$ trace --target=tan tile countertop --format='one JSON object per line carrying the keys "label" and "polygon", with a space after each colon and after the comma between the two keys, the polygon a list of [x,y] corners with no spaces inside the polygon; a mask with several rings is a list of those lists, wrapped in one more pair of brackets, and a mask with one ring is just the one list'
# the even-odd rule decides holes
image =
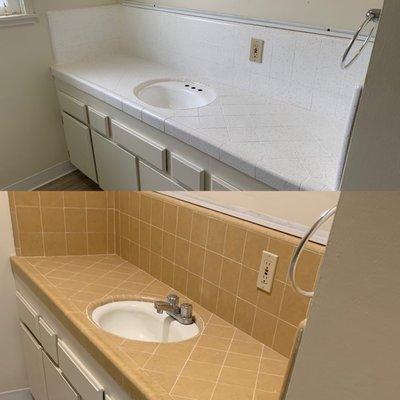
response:
{"label": "tan tile countertop", "polygon": [[148,343],[124,339],[102,331],[89,320],[87,313],[95,304],[124,299],[164,299],[166,295],[174,290],[118,256],[98,256],[26,257],[12,257],[13,270],[34,292],[74,336],[121,386],[136,399],[159,400],[277,400],[288,360],[282,356],[198,305],[194,302],[194,312],[203,328],[198,336],[185,342],[164,344]]}

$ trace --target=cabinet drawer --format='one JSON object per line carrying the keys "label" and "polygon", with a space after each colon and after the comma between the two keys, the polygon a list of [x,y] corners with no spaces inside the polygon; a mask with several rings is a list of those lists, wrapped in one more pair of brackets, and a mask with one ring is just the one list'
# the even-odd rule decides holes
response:
{"label": "cabinet drawer", "polygon": [[92,133],[92,137],[99,184],[103,190],[119,190],[134,191],[138,190],[137,165],[136,157],[118,146],[114,143],[93,131]]}
{"label": "cabinet drawer", "polygon": [[58,339],[58,346],[59,366],[63,373],[79,394],[84,400],[103,400],[104,394],[104,390],[92,375],[80,361],[77,357],[68,347],[65,343]]}
{"label": "cabinet drawer", "polygon": [[181,186],[168,177],[159,172],[141,161],[139,161],[139,166],[140,186],[141,190],[146,191],[158,190],[159,191],[184,191],[185,189]]}
{"label": "cabinet drawer", "polygon": [[115,142],[116,142],[141,158],[147,161],[156,167],[161,170],[166,170],[166,147],[149,140],[138,133],[112,120],[111,124],[112,136]]}
{"label": "cabinet drawer", "polygon": [[39,338],[42,345],[44,349],[55,362],[58,363],[57,338],[57,335],[54,330],[50,327],[42,317],[39,317]]}
{"label": "cabinet drawer", "polygon": [[[25,363],[25,367],[28,379],[30,390],[35,400],[48,400],[46,387],[45,374],[43,364],[43,356],[44,354],[40,345],[25,325],[21,323],[20,326],[21,337]],[[54,400],[50,398],[49,400]]]}
{"label": "cabinet drawer", "polygon": [[44,368],[46,379],[46,383],[48,398],[50,400],[79,400],[79,396],[72,386],[68,382],[64,377],[60,369],[56,367],[47,355],[43,353],[43,360]]}
{"label": "cabinet drawer", "polygon": [[36,338],[39,338],[39,327],[38,323],[39,319],[39,314],[34,308],[24,297],[20,292],[16,292],[17,302],[17,307],[20,320],[26,325]]}
{"label": "cabinet drawer", "polygon": [[78,100],[64,93],[59,91],[58,94],[59,101],[61,110],[76,118],[80,121],[86,124],[88,123],[88,119],[86,105]]}
{"label": "cabinet drawer", "polygon": [[171,155],[171,176],[188,187],[196,191],[200,191],[204,190],[204,175],[205,171],[201,168],[173,153]]}
{"label": "cabinet drawer", "polygon": [[106,115],[90,107],[88,107],[88,111],[89,121],[90,127],[96,131],[97,132],[107,137],[109,137],[110,136],[109,131],[109,117]]}
{"label": "cabinet drawer", "polygon": [[238,191],[239,189],[222,179],[214,175],[212,175],[211,178],[211,190],[214,191]]}
{"label": "cabinet drawer", "polygon": [[94,181],[97,182],[97,178],[93,153],[91,137],[89,128],[67,114],[63,113],[64,130],[71,163],[74,165],[87,176]]}

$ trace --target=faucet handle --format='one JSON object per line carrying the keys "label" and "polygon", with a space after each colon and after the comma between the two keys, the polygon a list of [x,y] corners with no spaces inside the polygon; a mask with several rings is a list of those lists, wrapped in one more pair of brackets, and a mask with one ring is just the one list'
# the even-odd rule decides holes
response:
{"label": "faucet handle", "polygon": [[178,296],[175,294],[169,294],[167,297],[167,301],[171,306],[175,307],[175,308],[179,306],[179,296]]}
{"label": "faucet handle", "polygon": [[192,304],[186,303],[185,303],[181,305],[180,309],[181,313],[181,317],[188,320],[192,320],[193,307]]}

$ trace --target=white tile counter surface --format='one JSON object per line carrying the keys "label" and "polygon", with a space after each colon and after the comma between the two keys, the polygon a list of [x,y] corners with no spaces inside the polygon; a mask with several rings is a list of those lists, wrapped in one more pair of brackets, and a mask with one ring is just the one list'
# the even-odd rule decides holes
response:
{"label": "white tile counter surface", "polygon": [[52,70],[55,77],[107,103],[177,139],[182,141],[236,169],[278,190],[336,190],[337,176],[342,167],[339,162],[344,142],[345,131],[343,123],[335,122],[321,114],[245,91],[201,80],[214,89],[219,97],[209,106],[188,110],[174,111],[152,107],[139,100],[133,93],[134,88],[144,81],[162,78],[175,78],[186,79],[180,73],[166,66],[132,56],[113,55],[107,58],[54,66]]}

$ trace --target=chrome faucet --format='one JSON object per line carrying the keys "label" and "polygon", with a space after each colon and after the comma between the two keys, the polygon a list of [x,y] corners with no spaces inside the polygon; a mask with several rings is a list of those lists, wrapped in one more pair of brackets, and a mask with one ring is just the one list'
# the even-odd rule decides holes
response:
{"label": "chrome faucet", "polygon": [[157,313],[161,314],[165,312],[180,323],[184,325],[189,325],[195,322],[192,313],[193,308],[192,305],[188,303],[184,303],[179,306],[179,297],[174,294],[168,294],[166,302],[162,301],[155,301],[154,306],[157,312]]}

